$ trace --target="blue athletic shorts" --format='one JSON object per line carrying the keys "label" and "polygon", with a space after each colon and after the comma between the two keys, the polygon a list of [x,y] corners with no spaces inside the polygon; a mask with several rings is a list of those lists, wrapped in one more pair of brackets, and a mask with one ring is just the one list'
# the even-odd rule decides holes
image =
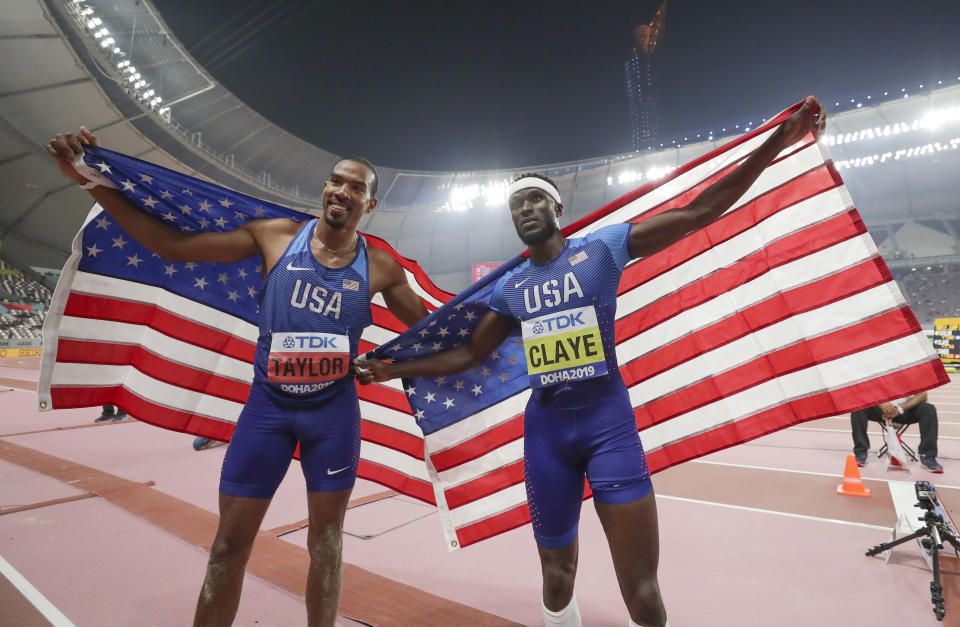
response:
{"label": "blue athletic shorts", "polygon": [[532,398],[527,406],[524,420],[525,466],[525,485],[537,544],[546,548],[563,548],[576,539],[584,488],[584,476],[588,478],[596,501],[605,504],[621,504],[633,502],[649,494],[652,489],[649,470],[636,428],[634,416],[626,388],[620,383],[605,388],[604,394],[576,407],[543,406]]}
{"label": "blue athletic shorts", "polygon": [[285,475],[296,447],[299,442],[301,465],[309,492],[337,491],[352,488],[355,482],[360,451],[360,416],[356,387],[349,384],[341,394],[314,403],[286,402],[272,395],[259,384],[254,383],[227,450],[221,473],[220,492],[226,495],[259,498],[271,498]]}

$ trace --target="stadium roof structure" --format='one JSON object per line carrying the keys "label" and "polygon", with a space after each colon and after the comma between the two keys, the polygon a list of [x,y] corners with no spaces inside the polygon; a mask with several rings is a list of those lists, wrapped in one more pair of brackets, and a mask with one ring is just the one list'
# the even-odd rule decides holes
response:
{"label": "stadium roof structure", "polygon": [[[57,267],[68,257],[70,242],[90,208],[90,197],[63,179],[42,146],[56,133],[86,125],[99,135],[104,146],[277,203],[316,213],[325,176],[340,157],[293,135],[258,114],[210,76],[184,49],[149,0],[26,0],[6,5],[0,29],[0,51],[6,61],[0,71],[0,183],[5,191],[0,204],[0,255],[19,265]],[[482,172],[430,172],[380,168],[380,205],[360,227],[387,240],[403,254],[418,260],[441,287],[457,290],[469,282],[471,262],[506,260],[521,250],[505,207],[504,192],[509,181],[521,172],[538,171],[556,179],[568,207],[563,221],[572,221],[728,141],[742,129],[730,128],[654,151],[602,156],[578,161]],[[831,109],[825,141],[867,224],[884,252],[904,250],[895,237],[905,223],[917,223],[952,238],[954,254],[940,256],[953,263],[960,259],[960,89],[960,76],[912,93],[896,93]],[[917,230],[910,230],[909,245],[917,248]],[[923,250],[905,250],[905,256],[922,257]],[[785,106],[798,95],[785,95]]]}

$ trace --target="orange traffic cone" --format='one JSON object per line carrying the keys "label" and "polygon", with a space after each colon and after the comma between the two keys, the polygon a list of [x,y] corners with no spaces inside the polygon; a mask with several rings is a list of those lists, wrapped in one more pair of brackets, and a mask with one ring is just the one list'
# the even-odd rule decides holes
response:
{"label": "orange traffic cone", "polygon": [[843,479],[843,483],[837,486],[837,493],[842,494],[869,497],[871,492],[869,488],[865,487],[859,473],[857,463],[854,455],[850,454],[847,458]]}

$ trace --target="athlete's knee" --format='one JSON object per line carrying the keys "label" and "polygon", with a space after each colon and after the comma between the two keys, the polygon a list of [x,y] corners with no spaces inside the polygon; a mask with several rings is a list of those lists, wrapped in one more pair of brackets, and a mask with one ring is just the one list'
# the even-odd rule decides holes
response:
{"label": "athlete's knee", "polygon": [[665,619],[665,612],[657,578],[653,576],[647,576],[636,579],[625,591],[626,596],[625,600],[632,619],[640,625],[661,625]]}
{"label": "athlete's knee", "polygon": [[342,550],[342,524],[336,521],[331,521],[321,524],[311,524],[308,530],[308,535],[307,540],[308,550],[312,560],[323,559],[339,556]]}
{"label": "athlete's knee", "polygon": [[573,558],[563,558],[545,559],[542,563],[543,587],[545,601],[549,600],[562,603],[568,601],[573,592],[577,568],[577,560],[575,555]]}
{"label": "athlete's knee", "polygon": [[252,550],[253,540],[237,535],[219,533],[211,546],[210,557],[210,562],[226,562],[239,559],[246,560]]}

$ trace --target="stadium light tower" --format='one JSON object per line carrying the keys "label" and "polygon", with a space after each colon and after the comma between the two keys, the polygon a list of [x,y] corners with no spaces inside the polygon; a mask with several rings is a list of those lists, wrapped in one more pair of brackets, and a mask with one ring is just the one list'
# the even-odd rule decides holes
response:
{"label": "stadium light tower", "polygon": [[634,29],[635,44],[624,66],[631,127],[631,146],[634,151],[647,147],[659,133],[659,123],[654,88],[654,57],[657,47],[663,36],[668,0],[664,0],[649,23],[637,25]]}

